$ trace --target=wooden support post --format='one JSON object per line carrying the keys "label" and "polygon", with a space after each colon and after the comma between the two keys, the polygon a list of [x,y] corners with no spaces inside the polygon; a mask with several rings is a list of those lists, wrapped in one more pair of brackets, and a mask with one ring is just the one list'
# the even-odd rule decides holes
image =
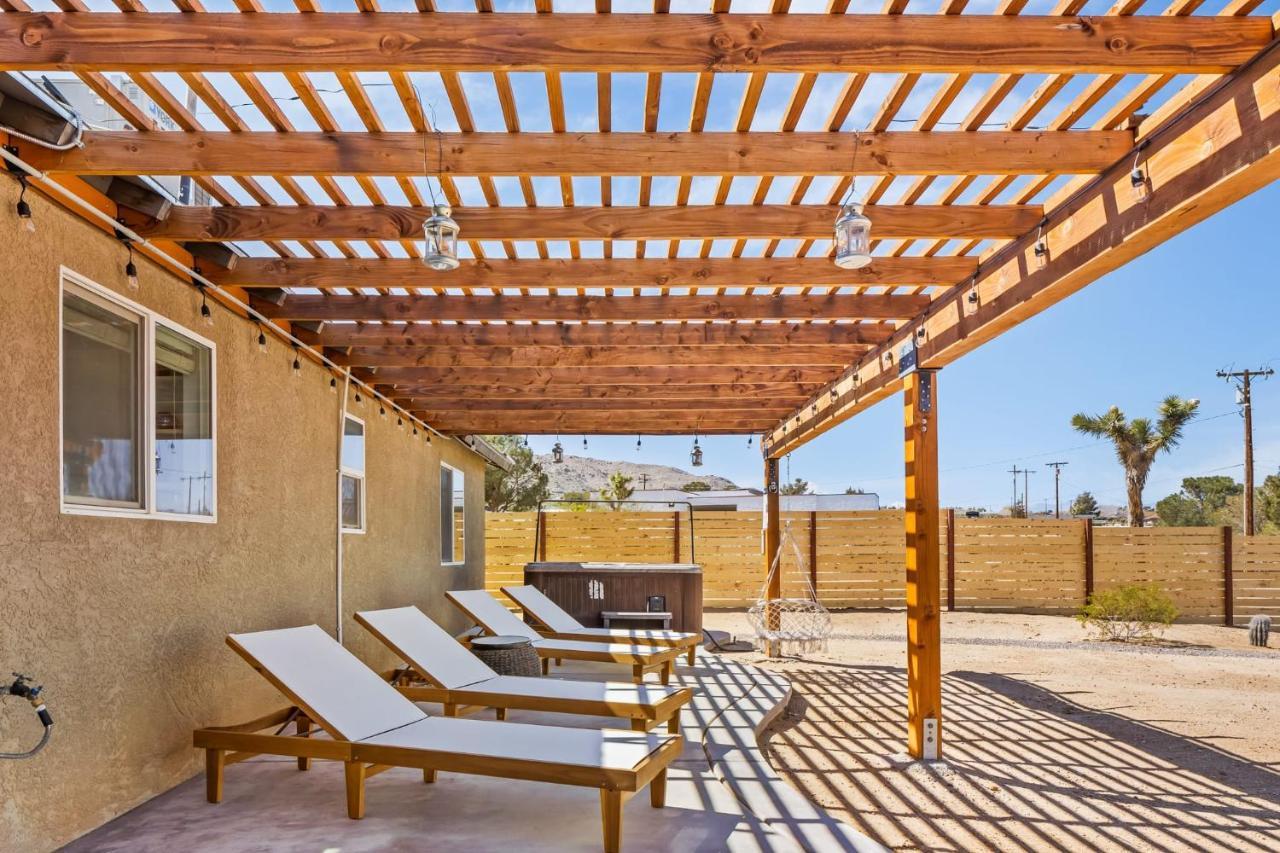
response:
{"label": "wooden support post", "polygon": [[1233,562],[1233,528],[1229,525],[1224,525],[1222,529],[1223,543],[1223,570],[1224,592],[1224,624],[1228,627],[1232,627],[1234,623]]}
{"label": "wooden support post", "polygon": [[809,513],[809,574],[811,587],[816,599],[818,590],[817,563],[817,524],[818,514],[815,510]]}
{"label": "wooden support post", "polygon": [[[765,461],[765,502],[763,538],[764,542],[764,568],[769,581],[765,597],[771,601],[781,598],[782,583],[781,574],[781,565],[775,575],[770,575],[772,564],[780,549],[779,478],[779,466],[777,458],[767,457]],[[766,611],[766,627],[771,631],[777,631],[779,627],[779,614],[771,608]],[[777,643],[765,642],[765,652],[770,657],[777,657],[780,653],[780,648]]]}
{"label": "wooden support post", "polygon": [[1088,605],[1094,590],[1094,528],[1092,519],[1083,519],[1084,593],[1084,603]]}
{"label": "wooden support post", "polygon": [[[301,737],[307,737],[312,728],[310,719],[304,716],[299,716],[296,723],[296,728],[297,734]],[[300,771],[305,771],[310,769],[311,765],[311,757],[299,756],[297,759],[297,766]]]}
{"label": "wooden support post", "polygon": [[908,751],[915,759],[941,759],[941,674],[939,584],[938,430],[938,416],[936,400],[936,370],[918,369],[906,377],[904,388],[904,423],[907,635],[908,639]]}
{"label": "wooden support post", "polygon": [[211,803],[220,803],[223,795],[226,749],[206,749],[206,793],[207,801]]}
{"label": "wooden support post", "polygon": [[680,525],[680,517],[681,513],[678,509],[673,512],[673,563],[681,563]]}
{"label": "wooden support post", "polygon": [[954,508],[948,508],[946,516],[946,551],[947,563],[946,567],[947,587],[947,609],[950,613],[955,610],[955,512]]}
{"label": "wooden support post", "polygon": [[547,555],[546,543],[547,539],[547,517],[544,511],[539,510],[537,518],[537,527],[538,533],[536,547],[539,561],[546,561]]}

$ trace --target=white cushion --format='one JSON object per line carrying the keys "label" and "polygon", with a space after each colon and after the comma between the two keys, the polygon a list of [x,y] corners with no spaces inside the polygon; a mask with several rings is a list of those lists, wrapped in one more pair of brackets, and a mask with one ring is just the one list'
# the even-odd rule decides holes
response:
{"label": "white cushion", "polygon": [[495,672],[415,606],[360,612],[356,615],[404,660],[444,688],[457,688],[496,677]]}

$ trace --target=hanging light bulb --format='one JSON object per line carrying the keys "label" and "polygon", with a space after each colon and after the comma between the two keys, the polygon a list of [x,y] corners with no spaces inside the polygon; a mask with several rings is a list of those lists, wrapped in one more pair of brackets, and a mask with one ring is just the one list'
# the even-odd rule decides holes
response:
{"label": "hanging light bulb", "polygon": [[423,259],[425,264],[433,270],[446,271],[456,269],[459,265],[457,254],[457,239],[460,228],[451,216],[451,209],[448,204],[440,203],[432,206],[432,215],[424,221],[423,228],[425,242]]}
{"label": "hanging light bulb", "polygon": [[870,238],[871,220],[863,213],[864,207],[861,203],[851,202],[843,206],[834,226],[834,236],[836,248],[835,265],[843,269],[860,269],[870,264],[872,260],[870,252]]}
{"label": "hanging light bulb", "polygon": [[1044,222],[1042,221],[1038,229],[1037,236],[1033,251],[1037,269],[1042,270],[1047,266],[1049,251],[1047,242],[1043,234]]}
{"label": "hanging light bulb", "polygon": [[200,315],[204,325],[211,327],[215,324],[212,312],[207,302],[205,288],[202,284],[199,288],[201,297]]}
{"label": "hanging light bulb", "polygon": [[380,403],[379,406],[379,416],[385,418],[386,414],[385,406]]}
{"label": "hanging light bulb", "polygon": [[747,444],[748,448],[752,447],[753,445],[753,436],[749,434]]}
{"label": "hanging light bulb", "polygon": [[302,375],[302,368],[299,356],[298,347],[295,343],[293,346],[294,353],[291,367],[294,378],[300,378]]}
{"label": "hanging light bulb", "polygon": [[136,292],[140,286],[138,275],[138,271],[133,259],[133,251],[131,242],[126,242],[128,254],[128,259],[124,269],[126,278],[126,282],[129,289]]}
{"label": "hanging light bulb", "polygon": [[[264,331],[259,324],[255,323],[259,332],[256,337],[257,346],[260,352],[264,354],[268,352],[268,342]],[[336,391],[336,382],[331,379],[331,389]]]}
{"label": "hanging light bulb", "polygon": [[640,450],[642,445],[641,442],[641,438],[638,434],[637,439],[636,446],[636,450],[638,451]]}
{"label": "hanging light bulb", "polygon": [[1136,164],[1130,174],[1130,180],[1135,202],[1143,202],[1147,200],[1149,193],[1149,188],[1147,179],[1143,169]]}
{"label": "hanging light bulb", "polygon": [[25,175],[20,175],[19,179],[21,186],[20,194],[15,206],[17,216],[24,230],[29,233],[34,233],[36,229],[36,225],[32,214],[32,210],[29,204],[25,199],[25,194],[28,187],[27,179]]}
{"label": "hanging light bulb", "polygon": [[552,447],[552,461],[556,464],[562,464],[564,461],[564,451],[559,439]]}
{"label": "hanging light bulb", "polygon": [[403,420],[401,416],[397,416],[397,424],[396,422],[397,429],[403,429]]}
{"label": "hanging light bulb", "polygon": [[362,401],[362,398],[357,387],[354,393],[354,402],[359,405]]}
{"label": "hanging light bulb", "polygon": [[586,450],[588,446],[588,441],[586,436],[584,434],[583,439],[583,449]]}
{"label": "hanging light bulb", "polygon": [[691,451],[691,463],[692,467],[701,467],[703,464],[703,450],[700,448],[696,434],[692,450]]}
{"label": "hanging light bulb", "polygon": [[330,393],[336,395],[337,391],[337,384],[336,377],[331,376],[329,384],[329,389]]}

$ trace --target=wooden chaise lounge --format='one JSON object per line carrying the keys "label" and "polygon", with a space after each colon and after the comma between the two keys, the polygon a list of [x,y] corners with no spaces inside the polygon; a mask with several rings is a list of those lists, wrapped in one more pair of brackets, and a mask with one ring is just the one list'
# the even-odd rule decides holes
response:
{"label": "wooden chaise lounge", "polygon": [[551,660],[564,659],[624,664],[632,667],[633,681],[640,683],[648,671],[659,671],[662,685],[668,684],[674,667],[674,659],[682,653],[679,648],[626,644],[547,639],[508,610],[504,605],[485,590],[446,591],[447,597],[489,634],[528,637],[542,660],[543,671],[548,673]]}
{"label": "wooden chaise lounge", "polygon": [[[599,788],[605,851],[613,853],[620,848],[622,804],[647,784],[654,808],[664,805],[667,767],[681,751],[681,736],[608,729],[583,729],[428,716],[317,626],[310,626],[229,636],[226,642],[297,706],[240,726],[195,730],[193,744],[206,751],[207,797],[214,804],[222,799],[224,766],[259,754],[296,756],[300,770],[307,770],[312,758],[344,762],[348,813],[353,820],[364,817],[366,778],[396,766],[422,769],[425,782],[434,782],[439,771]],[[282,731],[286,722],[297,718],[296,735],[257,733],[268,728]],[[314,721],[331,739],[312,737]]]}
{"label": "wooden chaise lounge", "polygon": [[640,643],[648,645],[677,647],[687,652],[688,665],[694,665],[700,638],[698,634],[656,629],[624,629],[592,628],[585,626],[534,586],[530,585],[500,587],[502,592],[514,601],[524,612],[542,626],[544,636],[556,639],[612,643]]}
{"label": "wooden chaise lounge", "polygon": [[457,716],[470,706],[496,709],[499,719],[504,719],[507,708],[537,711],[629,718],[632,730],[645,731],[665,721],[670,732],[679,732],[679,711],[692,697],[692,689],[619,682],[584,681],[499,675],[416,607],[410,607],[358,612],[353,617],[407,664],[411,672],[427,684],[398,681],[394,684],[402,695],[413,701],[442,703],[446,716]]}

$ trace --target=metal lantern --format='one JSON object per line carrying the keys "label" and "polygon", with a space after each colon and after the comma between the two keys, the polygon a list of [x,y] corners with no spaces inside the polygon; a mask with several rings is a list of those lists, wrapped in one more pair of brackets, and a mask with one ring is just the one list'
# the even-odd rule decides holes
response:
{"label": "metal lantern", "polygon": [[552,448],[552,461],[556,464],[561,464],[564,460],[564,451],[562,446],[558,440]]}
{"label": "metal lantern", "polygon": [[451,217],[451,207],[447,204],[435,204],[432,209],[432,215],[423,222],[423,229],[425,242],[423,259],[427,266],[434,270],[445,271],[456,269],[459,265],[457,254],[457,241],[459,226]]}
{"label": "metal lantern", "polygon": [[863,204],[854,202],[844,205],[834,227],[834,236],[836,248],[835,263],[838,267],[845,269],[860,269],[871,263],[870,244],[871,221],[863,212]]}
{"label": "metal lantern", "polygon": [[698,443],[698,439],[696,437],[691,453],[691,465],[694,467],[701,467],[703,464],[703,452]]}

